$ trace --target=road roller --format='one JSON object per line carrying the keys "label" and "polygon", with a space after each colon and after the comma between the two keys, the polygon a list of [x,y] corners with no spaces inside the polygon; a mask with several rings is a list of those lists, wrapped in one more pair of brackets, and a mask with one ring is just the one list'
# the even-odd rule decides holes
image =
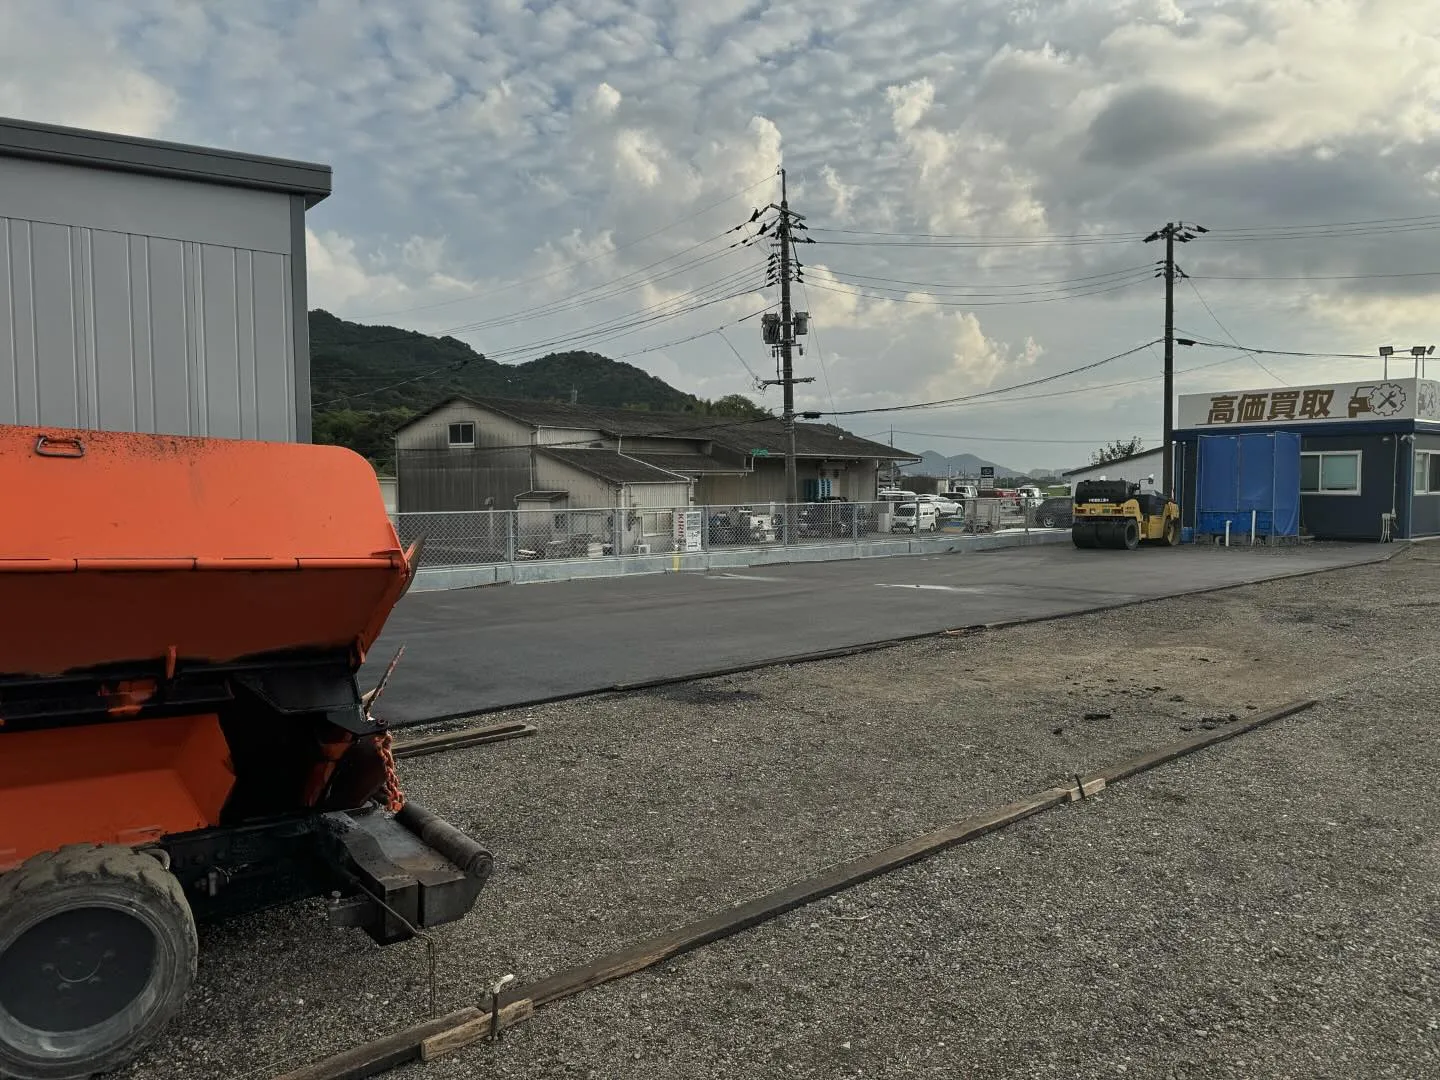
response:
{"label": "road roller", "polygon": [[402,550],[369,463],[341,447],[126,433],[0,426],[0,486],[7,504],[0,526],[0,1076],[12,1080],[75,1080],[113,1069],[133,1056],[178,1013],[197,972],[197,923],[321,896],[330,925],[359,928],[386,945],[469,913],[494,863],[483,846],[403,796],[385,728],[355,677],[393,608],[413,579],[416,552]]}
{"label": "road roller", "polygon": [[1121,480],[1086,480],[1075,486],[1072,531],[1072,542],[1078,548],[1136,549],[1142,542],[1173,547],[1179,543],[1180,515],[1178,503],[1158,492],[1142,491],[1139,484]]}

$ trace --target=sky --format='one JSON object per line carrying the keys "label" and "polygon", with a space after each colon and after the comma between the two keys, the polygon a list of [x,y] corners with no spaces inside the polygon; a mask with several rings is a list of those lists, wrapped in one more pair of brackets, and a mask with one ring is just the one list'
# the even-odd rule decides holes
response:
{"label": "sky", "polygon": [[[1419,0],[380,0],[5,0],[0,5],[0,115],[329,163],[335,192],[307,215],[310,304],[358,321],[450,333],[499,361],[520,362],[559,348],[585,348],[627,361],[703,398],[742,392],[778,410],[781,392],[754,386],[776,372],[756,316],[779,298],[763,281],[768,250],[743,223],[779,196],[778,168],[808,228],[795,306],[812,314],[797,389],[801,408],[837,414],[988,394],[950,407],[837,416],[836,422],[911,450],[966,451],[1024,470],[1075,465],[1113,438],[1160,439],[1163,283],[1152,275],[1163,245],[1142,239],[1169,220],[1209,228],[1180,249],[1175,324],[1193,338],[1276,351],[1361,354],[1368,359],[1285,356],[1198,345],[1176,348],[1179,394],[1378,376],[1378,345],[1435,344],[1440,232],[1440,5]],[[994,393],[1123,354],[1117,359],[1025,389]]]}

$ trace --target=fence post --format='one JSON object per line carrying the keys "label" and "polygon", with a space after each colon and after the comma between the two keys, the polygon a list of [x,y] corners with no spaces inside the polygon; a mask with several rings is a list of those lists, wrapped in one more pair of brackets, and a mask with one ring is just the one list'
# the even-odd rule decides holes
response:
{"label": "fence post", "polygon": [[516,561],[517,554],[516,550],[518,525],[516,518],[519,513],[518,509],[513,511],[499,511],[505,515],[506,543],[506,561],[512,563]]}

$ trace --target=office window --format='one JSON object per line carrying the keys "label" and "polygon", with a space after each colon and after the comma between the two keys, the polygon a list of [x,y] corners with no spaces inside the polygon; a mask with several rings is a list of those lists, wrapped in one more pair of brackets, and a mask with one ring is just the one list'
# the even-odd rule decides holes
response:
{"label": "office window", "polygon": [[1356,495],[1360,494],[1360,469],[1362,456],[1360,451],[1304,452],[1301,458],[1301,492],[1307,494],[1335,494]]}
{"label": "office window", "polygon": [[1434,451],[1416,450],[1415,455],[1415,494],[1440,494],[1440,450]]}
{"label": "office window", "polygon": [[475,447],[475,424],[471,422],[450,423],[448,440],[451,447]]}

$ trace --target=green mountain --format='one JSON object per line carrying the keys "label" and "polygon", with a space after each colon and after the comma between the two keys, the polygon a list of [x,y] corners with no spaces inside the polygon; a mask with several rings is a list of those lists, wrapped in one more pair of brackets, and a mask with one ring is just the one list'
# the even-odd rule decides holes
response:
{"label": "green mountain", "polygon": [[577,400],[583,404],[654,411],[747,415],[760,410],[737,394],[712,403],[678,390],[637,367],[587,351],[556,352],[522,364],[503,364],[488,358],[453,337],[435,337],[399,328],[348,322],[320,309],[309,313],[314,441],[349,446],[383,468],[391,463],[394,431],[413,415],[453,396],[493,396],[559,401]]}

